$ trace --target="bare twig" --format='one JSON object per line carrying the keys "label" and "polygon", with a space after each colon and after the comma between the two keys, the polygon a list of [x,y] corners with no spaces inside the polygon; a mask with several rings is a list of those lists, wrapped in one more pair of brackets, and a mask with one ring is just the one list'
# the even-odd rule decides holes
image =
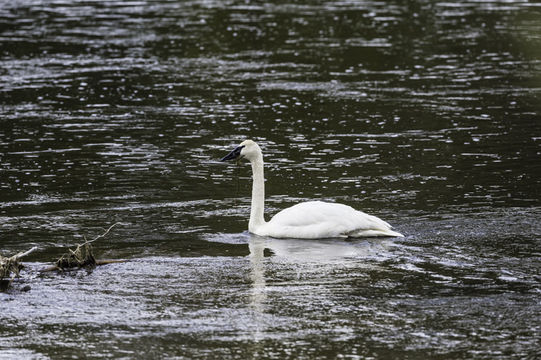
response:
{"label": "bare twig", "polygon": [[85,240],[85,243],[91,243],[97,240],[106,236],[114,226],[121,224],[118,222],[110,226],[103,234],[99,235],[95,238],[94,239],[89,241],[87,240]]}
{"label": "bare twig", "polygon": [[32,247],[32,248],[25,252],[19,253],[14,256],[17,260],[23,257],[28,255],[38,249],[37,247]]}

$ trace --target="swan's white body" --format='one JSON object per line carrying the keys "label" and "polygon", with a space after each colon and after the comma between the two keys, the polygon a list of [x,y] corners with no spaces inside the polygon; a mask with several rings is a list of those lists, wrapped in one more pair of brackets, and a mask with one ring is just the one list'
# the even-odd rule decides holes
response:
{"label": "swan's white body", "polygon": [[282,238],[300,238],[309,239],[320,238],[353,237],[394,236],[403,236],[396,232],[392,231],[389,224],[378,218],[356,210],[349,206],[341,204],[318,201],[311,201],[298,204],[277,213],[269,222],[250,230],[253,234]]}
{"label": "swan's white body", "polygon": [[298,204],[278,212],[268,223],[264,219],[264,203],[265,199],[264,186],[263,158],[261,150],[257,144],[251,140],[247,140],[221,160],[223,161],[240,157],[245,158],[252,164],[253,177],[251,211],[249,223],[249,232],[261,236],[268,236],[278,238],[295,238],[308,239],[346,237],[367,237],[384,236],[403,237],[400,233],[393,231],[388,223],[376,217],[354,209],[347,205],[317,201],[311,201]]}

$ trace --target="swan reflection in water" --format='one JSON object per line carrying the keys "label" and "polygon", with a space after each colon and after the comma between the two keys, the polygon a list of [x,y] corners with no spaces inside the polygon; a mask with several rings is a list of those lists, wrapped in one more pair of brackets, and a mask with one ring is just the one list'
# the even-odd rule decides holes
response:
{"label": "swan reflection in water", "polygon": [[266,299],[266,285],[264,273],[265,273],[264,262],[265,238],[254,235],[250,235],[250,239],[248,244],[250,253],[249,255],[251,270],[252,289],[250,299],[250,304],[253,310],[257,313],[264,313],[264,303]]}
{"label": "swan reflection in water", "polygon": [[389,249],[394,243],[393,241],[384,239],[365,239],[361,240],[327,239],[310,240],[300,239],[277,239],[249,234],[248,242],[250,253],[250,258],[252,262],[262,260],[264,256],[264,250],[267,249],[271,251],[274,259],[283,263],[314,263],[322,265],[349,262],[357,262],[367,258],[380,258],[389,256]]}
{"label": "swan reflection in water", "polygon": [[321,280],[326,278],[330,272],[350,269],[359,272],[372,270],[384,261],[393,258],[394,248],[398,245],[390,239],[368,238],[349,240],[337,238],[312,240],[300,239],[278,239],[251,234],[247,231],[242,233],[228,234],[213,234],[206,237],[207,241],[248,247],[247,265],[249,283],[245,298],[248,321],[243,321],[243,327],[253,342],[249,347],[254,356],[264,354],[264,341],[273,329],[287,327],[292,319],[276,310],[277,302],[286,306],[300,296],[307,301],[323,295],[332,300],[334,288]]}
{"label": "swan reflection in water", "polygon": [[[275,279],[265,276],[266,269],[275,273],[281,269],[286,273],[292,270],[296,272],[296,277],[288,280],[281,277],[279,286],[298,286],[298,280],[302,278],[302,282],[308,281],[317,284],[321,278],[320,273],[325,273],[332,269],[354,267],[358,269],[364,267],[368,270],[376,266],[373,261],[365,261],[369,259],[385,260],[391,257],[390,247],[394,245],[393,241],[383,239],[367,239],[351,241],[340,239],[305,240],[301,239],[277,239],[248,234],[251,289],[249,296],[249,306],[253,313],[252,332],[254,341],[262,340],[265,330],[272,326],[278,319],[267,313],[267,299],[272,294],[268,291],[276,287]],[[320,287],[317,291],[327,292]],[[328,296],[333,296],[330,288]],[[306,294],[308,299],[312,295]],[[272,286],[267,285],[268,281]]]}

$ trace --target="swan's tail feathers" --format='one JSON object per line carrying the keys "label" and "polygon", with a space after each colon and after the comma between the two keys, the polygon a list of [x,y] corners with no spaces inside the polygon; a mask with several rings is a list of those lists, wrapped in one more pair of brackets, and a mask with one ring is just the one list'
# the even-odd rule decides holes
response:
{"label": "swan's tail feathers", "polygon": [[389,229],[367,229],[363,230],[358,230],[348,234],[351,237],[404,237],[404,235],[402,234]]}
{"label": "swan's tail feathers", "polygon": [[383,236],[398,237],[404,237],[404,235],[395,231],[391,230],[387,230],[383,233],[386,234]]}

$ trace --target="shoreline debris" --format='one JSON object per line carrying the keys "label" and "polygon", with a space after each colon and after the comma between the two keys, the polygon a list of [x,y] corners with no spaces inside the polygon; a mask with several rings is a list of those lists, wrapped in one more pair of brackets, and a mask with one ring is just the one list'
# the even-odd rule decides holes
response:
{"label": "shoreline debris", "polygon": [[[118,259],[104,259],[100,260],[95,258],[92,248],[92,243],[106,236],[115,226],[121,224],[117,222],[112,225],[101,234],[91,240],[87,240],[85,236],[83,244],[77,244],[75,249],[68,248],[66,252],[56,260],[52,266],[39,270],[40,273],[52,271],[57,271],[61,272],[77,270],[84,268],[91,269],[97,266],[114,263],[126,262],[128,260]],[[19,260],[38,249],[37,247],[32,247],[30,250],[18,253],[10,257],[0,256],[0,292],[7,291],[15,280],[20,278],[19,275],[24,266]],[[30,290],[30,286],[25,286],[21,291],[26,291]]]}
{"label": "shoreline debris", "polygon": [[5,257],[0,254],[0,291],[4,291],[8,289],[14,280],[19,277],[20,270],[24,267],[19,261],[22,258],[37,250],[37,247],[32,247],[30,250],[23,252],[18,253],[10,257]]}
{"label": "shoreline debris", "polygon": [[97,260],[94,255],[91,244],[95,241],[106,236],[114,226],[121,224],[117,222],[112,225],[102,234],[91,240],[86,240],[81,244],[77,244],[77,247],[73,250],[69,248],[67,252],[57,259],[54,265],[41,270],[40,272],[45,272],[58,270],[63,272],[77,270],[83,268],[93,268],[99,265],[103,265],[113,263],[124,262],[127,260],[116,260],[112,259],[106,260]]}

